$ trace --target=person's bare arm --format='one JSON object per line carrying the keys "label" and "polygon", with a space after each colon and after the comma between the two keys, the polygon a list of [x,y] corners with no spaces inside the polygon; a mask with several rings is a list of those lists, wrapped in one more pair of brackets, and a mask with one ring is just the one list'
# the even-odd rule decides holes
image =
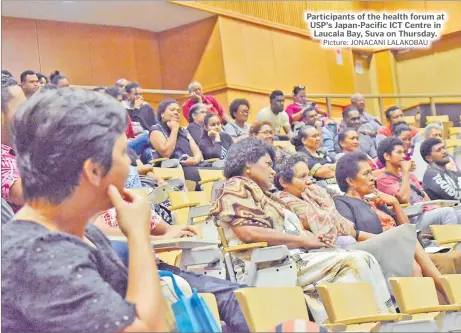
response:
{"label": "person's bare arm", "polygon": [[158,274],[156,262],[149,237],[150,235],[150,207],[148,201],[140,196],[134,195],[128,191],[124,191],[123,196],[131,203],[128,204],[114,185],[110,185],[108,191],[109,197],[116,210],[120,228],[127,239],[129,254],[128,281],[127,285],[126,300],[136,305],[137,319],[123,331],[132,332],[138,331],[159,332],[165,332],[167,328],[166,324],[165,307],[165,301],[161,290],[160,279]]}
{"label": "person's bare arm", "polygon": [[176,146],[177,136],[178,136],[179,124],[177,127],[173,127],[170,134],[167,139],[160,131],[152,131],[150,134],[150,141],[152,145],[163,157],[170,158],[174,151]]}
{"label": "person's bare arm", "polygon": [[409,161],[403,161],[402,164],[402,179],[399,191],[395,194],[395,196],[399,201],[402,205],[403,204],[409,203],[411,196],[410,176],[410,172],[411,162]]}
{"label": "person's bare arm", "polygon": [[236,226],[231,229],[239,239],[245,243],[266,242],[270,245],[285,245],[289,248],[302,248],[309,249],[326,247],[326,244],[322,242],[316,237],[311,234],[308,236],[296,236],[284,233],[273,229],[250,226]]}
{"label": "person's bare arm", "polygon": [[140,165],[137,165],[137,170],[140,175],[146,175],[153,170],[153,166],[149,164],[144,165],[144,164]]}
{"label": "person's bare arm", "polygon": [[189,135],[189,140],[190,146],[193,156],[194,160],[198,163],[197,164],[203,159],[203,157],[202,153],[194,139],[190,136]]}
{"label": "person's bare arm", "polygon": [[315,177],[320,178],[326,179],[335,177],[335,171],[331,165],[322,165],[314,174]]}
{"label": "person's bare arm", "polygon": [[[359,233],[357,241],[360,242],[365,241],[371,238],[376,235],[367,232],[361,231],[359,231]],[[355,237],[355,235],[352,236]]]}
{"label": "person's bare arm", "polygon": [[22,183],[21,178],[18,178],[13,184],[9,191],[9,197],[8,202],[13,204],[16,205],[20,206],[24,205],[24,199],[23,194]]}
{"label": "person's bare arm", "polygon": [[285,132],[288,137],[289,138],[291,139],[293,135],[293,133],[290,126],[289,125],[287,126],[283,126],[283,128]]}

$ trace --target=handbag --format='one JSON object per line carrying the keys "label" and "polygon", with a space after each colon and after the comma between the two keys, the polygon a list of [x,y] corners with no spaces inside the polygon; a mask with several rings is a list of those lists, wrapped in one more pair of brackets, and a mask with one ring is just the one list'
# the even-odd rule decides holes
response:
{"label": "handbag", "polygon": [[197,291],[194,287],[192,297],[186,297],[178,286],[176,281],[172,272],[161,270],[158,271],[160,277],[171,277],[174,290],[177,297],[177,302],[171,305],[171,307],[176,323],[176,328],[178,332],[222,332],[215,318],[203,298],[197,294]]}

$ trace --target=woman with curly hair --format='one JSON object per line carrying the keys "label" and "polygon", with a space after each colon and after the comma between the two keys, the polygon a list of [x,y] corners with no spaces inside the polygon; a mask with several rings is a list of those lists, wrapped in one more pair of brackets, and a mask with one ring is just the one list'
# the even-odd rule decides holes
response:
{"label": "woman with curly hair", "polygon": [[[317,323],[326,322],[327,315],[316,291],[316,285],[335,282],[350,282],[367,281],[373,285],[379,313],[391,313],[395,312],[381,269],[375,258],[366,252],[343,250],[334,246],[334,240],[328,235],[315,235],[305,230],[297,216],[268,191],[273,186],[275,174],[273,167],[275,156],[274,148],[259,140],[250,138],[242,140],[234,144],[229,151],[228,158],[224,171],[226,181],[211,209],[211,215],[215,217],[218,225],[222,227],[229,246],[233,246],[255,242],[267,242],[269,246],[276,245],[286,245],[290,250],[290,257],[297,267],[297,284],[303,288],[308,300],[308,304]],[[233,254],[232,259],[238,282],[244,282],[247,278],[251,249]]]}

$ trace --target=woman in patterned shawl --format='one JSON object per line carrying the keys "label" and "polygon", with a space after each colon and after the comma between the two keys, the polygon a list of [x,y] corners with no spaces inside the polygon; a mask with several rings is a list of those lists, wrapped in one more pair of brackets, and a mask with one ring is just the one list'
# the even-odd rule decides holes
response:
{"label": "woman in patterned shawl", "polygon": [[[314,235],[303,228],[298,218],[273,196],[268,191],[273,184],[275,173],[273,169],[274,149],[258,139],[244,139],[234,144],[229,151],[228,158],[224,171],[227,180],[212,207],[211,214],[216,217],[218,224],[222,227],[229,247],[252,242],[266,242],[270,245],[286,245],[290,250],[290,257],[296,265],[298,273],[297,284],[303,288],[311,311],[317,323],[324,323],[328,318],[316,291],[316,285],[335,282],[352,282],[365,281],[372,284],[378,308],[380,313],[395,313],[390,295],[386,286],[386,281],[376,260],[372,255],[361,251],[349,251],[334,247],[332,238],[327,235]],[[251,255],[251,250],[233,253],[232,260],[237,279],[240,284],[245,282]]]}

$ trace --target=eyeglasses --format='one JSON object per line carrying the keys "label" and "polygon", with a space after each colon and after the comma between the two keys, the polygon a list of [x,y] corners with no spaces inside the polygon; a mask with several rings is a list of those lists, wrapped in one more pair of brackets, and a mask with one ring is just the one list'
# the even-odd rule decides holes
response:
{"label": "eyeglasses", "polygon": [[258,132],[258,134],[262,134],[266,136],[273,135],[274,135],[274,132],[272,131],[265,131],[263,132]]}
{"label": "eyeglasses", "polygon": [[301,85],[294,87],[301,90],[303,90],[305,89],[305,86]]}

